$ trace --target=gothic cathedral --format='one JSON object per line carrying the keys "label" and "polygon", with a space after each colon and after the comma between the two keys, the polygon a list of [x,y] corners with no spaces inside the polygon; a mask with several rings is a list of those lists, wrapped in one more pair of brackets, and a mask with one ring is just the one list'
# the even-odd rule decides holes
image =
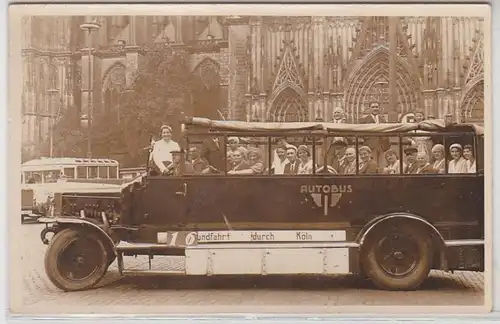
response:
{"label": "gothic cathedral", "polygon": [[[58,116],[62,110],[76,109],[80,115],[85,113],[90,94],[94,109],[120,109],[120,94],[133,84],[133,77],[139,69],[143,48],[156,44],[165,44],[188,54],[193,77],[201,82],[192,100],[192,115],[218,119],[222,118],[251,121],[330,121],[334,107],[342,107],[348,122],[355,123],[362,117],[369,101],[378,99],[385,115],[392,109],[400,120],[407,114],[420,110],[439,119],[451,113],[455,120],[483,123],[484,100],[483,21],[479,18],[457,17],[400,17],[392,27],[388,17],[334,17],[152,16],[80,17],[25,17],[23,45],[23,148],[34,148],[47,136],[50,119]],[[89,20],[95,21],[102,27],[89,37],[78,27]],[[390,107],[389,86],[394,81],[396,107]],[[395,80],[389,76],[390,64],[395,68]],[[90,46],[95,49],[90,58],[86,49]],[[49,89],[57,89],[56,98],[52,98],[53,94]]]}

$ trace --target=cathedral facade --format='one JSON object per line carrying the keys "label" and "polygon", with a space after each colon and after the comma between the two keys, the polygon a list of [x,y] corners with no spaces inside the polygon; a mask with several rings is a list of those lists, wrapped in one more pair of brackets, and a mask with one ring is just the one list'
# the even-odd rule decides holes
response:
{"label": "cathedral facade", "polygon": [[[330,121],[334,108],[341,107],[348,122],[355,123],[365,114],[369,101],[380,101],[383,114],[391,116],[391,121],[401,121],[404,115],[420,110],[439,119],[450,113],[455,120],[483,123],[484,105],[484,75],[483,22],[481,18],[463,17],[335,17],[157,16],[82,17],[24,17],[23,49],[23,146],[28,149],[36,147],[48,134],[50,125],[65,109],[76,109],[81,116],[87,115],[89,95],[94,114],[105,109],[120,109],[121,94],[133,85],[134,76],[141,68],[141,58],[146,50],[154,46],[165,46],[188,56],[191,72],[199,83],[188,115],[251,121]],[[102,27],[89,36],[78,27],[86,21],[95,21]],[[94,48],[90,56],[88,48]]]}

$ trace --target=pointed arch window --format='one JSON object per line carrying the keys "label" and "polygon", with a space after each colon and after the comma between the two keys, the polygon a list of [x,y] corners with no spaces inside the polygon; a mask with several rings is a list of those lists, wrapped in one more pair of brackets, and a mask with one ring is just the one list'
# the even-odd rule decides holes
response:
{"label": "pointed arch window", "polygon": [[307,108],[306,104],[296,91],[290,88],[287,88],[281,92],[275,100],[273,104],[274,108],[273,109],[274,113],[272,117],[274,122],[302,122],[308,120]]}
{"label": "pointed arch window", "polygon": [[120,89],[116,88],[109,88],[105,90],[104,99],[104,107],[103,112],[105,115],[112,114],[116,115],[116,119],[118,123],[120,120],[120,107],[122,103],[122,92]]}
{"label": "pointed arch window", "polygon": [[115,116],[118,123],[120,120],[120,108],[123,103],[122,101],[123,91],[125,87],[126,81],[126,75],[125,66],[119,64],[114,67],[113,66],[105,76],[103,90],[104,88],[103,99],[103,108],[101,113],[107,116],[111,114]]}

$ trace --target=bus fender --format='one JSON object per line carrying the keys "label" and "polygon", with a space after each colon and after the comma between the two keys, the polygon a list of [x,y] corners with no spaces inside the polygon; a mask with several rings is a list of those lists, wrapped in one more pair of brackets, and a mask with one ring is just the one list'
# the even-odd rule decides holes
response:
{"label": "bus fender", "polygon": [[404,219],[414,221],[424,225],[430,232],[434,234],[433,242],[437,244],[439,255],[439,263],[441,269],[446,271],[447,269],[445,253],[446,248],[444,238],[436,227],[422,217],[413,214],[407,213],[392,213],[377,217],[368,223],[361,231],[357,236],[356,240],[359,244],[360,251],[363,247],[363,243],[368,236],[375,228],[393,220]]}
{"label": "bus fender", "polygon": [[110,230],[106,231],[103,227],[103,224],[99,224],[91,221],[87,219],[78,218],[74,217],[59,217],[49,218],[43,217],[38,219],[38,222],[46,224],[46,228],[40,234],[42,242],[47,246],[50,242],[46,239],[46,235],[50,232],[56,234],[60,231],[67,228],[84,228],[98,234],[101,238],[103,243],[107,246],[109,252],[111,252],[116,256],[117,254],[115,246],[116,246],[115,240],[113,238],[113,234]]}

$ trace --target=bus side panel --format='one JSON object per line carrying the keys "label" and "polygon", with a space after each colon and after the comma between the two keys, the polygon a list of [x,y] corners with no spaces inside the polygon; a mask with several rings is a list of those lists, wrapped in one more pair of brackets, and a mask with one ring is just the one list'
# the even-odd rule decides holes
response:
{"label": "bus side panel", "polygon": [[446,240],[469,239],[479,239],[484,237],[483,221],[484,217],[484,194],[483,179],[479,177],[422,176],[404,177],[389,176],[359,177],[334,176],[330,177],[206,177],[199,176],[180,178],[157,178],[148,180],[148,184],[136,201],[140,203],[134,207],[134,223],[149,228],[148,240],[155,241],[156,231],[175,230],[277,230],[348,229],[351,238],[372,219],[381,215],[397,212],[410,213],[423,217],[436,226]]}

